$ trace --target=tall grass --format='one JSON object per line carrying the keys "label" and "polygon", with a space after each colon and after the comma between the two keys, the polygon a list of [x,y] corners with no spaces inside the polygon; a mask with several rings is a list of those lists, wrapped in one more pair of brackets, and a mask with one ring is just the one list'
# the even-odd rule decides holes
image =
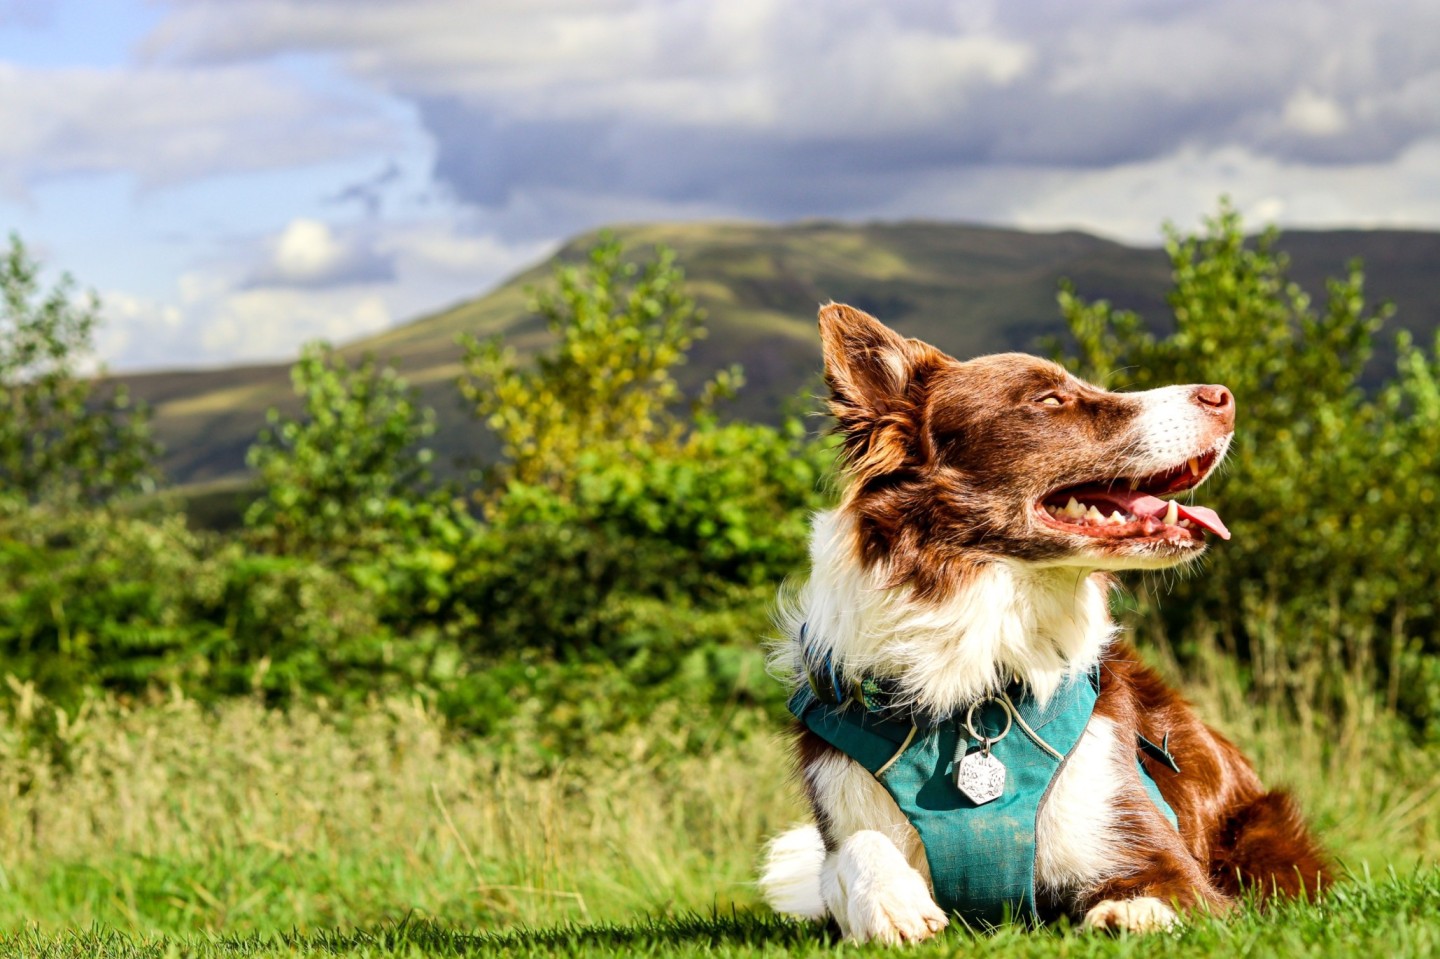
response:
{"label": "tall grass", "polygon": [[607,738],[557,766],[535,762],[520,743],[491,743],[454,737],[434,713],[413,701],[375,702],[348,715],[334,715],[319,702],[281,712],[239,700],[208,710],[185,698],[137,707],[100,699],[72,717],[19,687],[0,735],[0,929],[31,921],[53,928],[102,924],[141,930],[250,930],[352,926],[419,914],[470,927],[619,917],[747,903],[758,839],[798,814],[786,786],[783,752],[762,725],[738,715],[726,726],[707,716],[715,739],[695,750],[691,718],[678,706],[661,710],[645,728]]}
{"label": "tall grass", "polygon": [[[0,928],[72,929],[95,924],[143,932],[317,930],[422,916],[471,930],[753,906],[754,861],[763,838],[803,815],[788,777],[782,718],[753,709],[718,711],[685,703],[665,703],[642,725],[597,739],[557,764],[525,734],[486,740],[457,734],[422,702],[392,698],[338,713],[316,700],[279,711],[242,699],[209,708],[182,697],[139,703],[97,698],[74,713],[59,709],[12,679],[0,720]],[[1377,870],[1440,860],[1440,755],[1415,744],[1379,699],[1358,694],[1338,711],[1296,710],[1294,698],[1256,693],[1282,677],[1242,672],[1213,638],[1202,643],[1180,680],[1199,710],[1246,749],[1268,781],[1293,787],[1328,846],[1349,866]],[[1135,639],[1167,673],[1182,673],[1169,647],[1148,641],[1143,625]]]}

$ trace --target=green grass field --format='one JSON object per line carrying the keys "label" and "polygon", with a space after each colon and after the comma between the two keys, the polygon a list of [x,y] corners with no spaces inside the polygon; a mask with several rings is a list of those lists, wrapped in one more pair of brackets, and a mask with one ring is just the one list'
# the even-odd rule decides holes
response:
{"label": "green grass field", "polygon": [[[454,928],[426,920],[408,920],[353,932],[300,934],[286,933],[238,937],[196,935],[174,938],[138,936],[97,931],[59,936],[24,932],[0,946],[0,955],[63,957],[106,957],[431,956],[639,956],[796,957],[894,954],[891,949],[840,944],[820,928],[759,914],[739,912],[640,920],[628,923],[570,924],[550,929],[489,933]],[[1161,955],[1177,957],[1252,956],[1407,959],[1440,953],[1440,873],[1432,870],[1417,875],[1356,881],[1341,888],[1325,906],[1297,905],[1262,915],[1250,910],[1224,922],[1203,919],[1176,933],[1155,937],[1112,937],[1080,933],[1067,928],[1027,931],[1011,929],[987,935],[954,928],[928,944],[903,950],[903,954],[924,957],[957,955],[1025,959],[1029,957],[1115,957]]]}
{"label": "green grass field", "polygon": [[[556,759],[538,734],[518,731],[489,741],[457,734],[418,701],[386,701],[338,714],[319,701],[282,711],[241,700],[209,708],[183,698],[139,704],[96,699],[81,710],[62,711],[12,682],[0,734],[0,955],[799,955],[862,951],[834,943],[818,928],[775,920],[757,902],[752,884],[756,854],[764,837],[800,818],[776,718],[746,707],[712,715],[666,705],[642,726],[597,738],[579,755]],[[1409,742],[1383,715],[1358,700],[1347,715],[1294,720],[1246,702],[1233,675],[1217,667],[1189,687],[1205,713],[1248,748],[1268,780],[1294,787],[1318,830],[1352,875],[1328,902],[1193,924],[1174,937],[1108,939],[1059,930],[981,935],[954,929],[920,953],[991,955],[1172,955],[1397,956],[1434,954],[1440,929],[1440,755]]]}

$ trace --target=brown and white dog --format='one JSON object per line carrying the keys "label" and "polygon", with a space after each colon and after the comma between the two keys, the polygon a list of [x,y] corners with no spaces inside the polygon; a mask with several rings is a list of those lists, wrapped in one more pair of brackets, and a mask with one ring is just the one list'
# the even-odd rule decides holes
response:
{"label": "brown and white dog", "polygon": [[[1186,909],[1224,912],[1245,888],[1262,897],[1317,891],[1328,882],[1327,864],[1287,794],[1267,791],[1239,749],[1198,720],[1185,702],[1118,639],[1107,609],[1111,570],[1165,568],[1191,562],[1204,551],[1207,532],[1229,537],[1215,512],[1168,499],[1200,484],[1223,458],[1232,438],[1236,405],[1223,385],[1187,385],[1120,395],[1083,382],[1053,363],[1016,353],[959,361],[920,341],[903,338],[863,312],[835,303],[819,311],[827,381],[844,451],[844,488],[839,508],[814,518],[811,578],[781,610],[787,640],[776,650],[776,665],[796,685],[805,682],[798,632],[802,622],[838,668],[886,679],[910,711],[933,718],[948,716],[1016,680],[1042,702],[1070,677],[1100,666],[1101,686],[1092,719],[1052,786],[1036,820],[1036,901],[1091,928],[1150,930],[1171,926]],[[887,792],[866,769],[800,726],[796,742],[798,772],[817,821],[771,841],[760,885],[779,912],[835,921],[848,939],[892,942],[925,940],[948,923],[934,901],[922,842]],[[1137,733],[1158,744],[1166,734],[1183,771],[1155,777],[1180,823],[1178,833],[1147,798],[1136,765]]]}

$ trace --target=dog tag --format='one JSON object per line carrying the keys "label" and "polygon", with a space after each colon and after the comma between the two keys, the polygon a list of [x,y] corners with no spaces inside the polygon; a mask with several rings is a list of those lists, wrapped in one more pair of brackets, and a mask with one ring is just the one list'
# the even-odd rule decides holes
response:
{"label": "dog tag", "polygon": [[987,751],[976,751],[963,756],[957,766],[956,781],[958,787],[974,804],[983,805],[1003,795],[1007,775],[1005,766]]}

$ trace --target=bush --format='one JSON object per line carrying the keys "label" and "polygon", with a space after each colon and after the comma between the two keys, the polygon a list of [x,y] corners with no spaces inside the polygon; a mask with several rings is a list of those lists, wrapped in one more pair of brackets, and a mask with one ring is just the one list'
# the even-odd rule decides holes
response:
{"label": "bush", "polygon": [[258,543],[272,552],[337,557],[353,552],[377,551],[395,538],[409,536],[407,502],[422,498],[430,478],[427,467],[433,455],[422,444],[434,431],[433,411],[417,406],[412,389],[393,369],[367,358],[354,368],[325,343],[308,344],[291,372],[295,392],[302,398],[305,412],[302,419],[285,419],[272,409],[268,415],[270,424],[249,451],[248,463],[260,476],[265,493],[247,510],[246,523]]}
{"label": "bush", "polygon": [[[459,382],[461,392],[500,440],[506,461],[491,473],[527,484],[565,488],[581,455],[612,444],[628,450],[675,446],[689,430],[692,420],[677,411],[684,399],[674,375],[696,340],[704,336],[703,316],[684,288],[684,277],[671,250],[657,246],[653,258],[642,264],[626,260],[620,241],[605,233],[589,252],[584,266],[557,267],[553,287],[534,293],[532,305],[557,342],[525,367],[499,337],[483,341],[463,336],[466,372]],[[717,374],[691,408],[692,416],[741,384],[737,368]]]}
{"label": "bush", "polygon": [[[477,652],[492,654],[520,648],[543,649],[561,658],[635,655],[634,611],[638,602],[659,602],[690,610],[718,602],[723,609],[737,588],[773,587],[804,565],[809,511],[820,505],[819,483],[828,470],[828,448],[808,440],[797,422],[781,429],[752,425],[708,425],[692,433],[676,452],[638,450],[631,454],[602,451],[580,456],[567,493],[542,485],[511,483],[492,507],[489,525],[468,567],[457,572],[479,621],[473,641]],[[673,656],[693,647],[695,639],[684,627],[668,639]]]}
{"label": "bush", "polygon": [[34,682],[45,694],[69,697],[92,685],[132,693],[174,685],[203,696],[258,692],[279,699],[301,690],[335,695],[359,695],[412,678],[424,668],[416,644],[397,643],[382,624],[375,599],[343,573],[306,559],[249,553],[239,544],[189,532],[180,516],[153,522],[97,512],[58,514],[29,511],[6,519],[0,531],[0,574],[9,587],[0,594],[0,655],[9,671]]}

